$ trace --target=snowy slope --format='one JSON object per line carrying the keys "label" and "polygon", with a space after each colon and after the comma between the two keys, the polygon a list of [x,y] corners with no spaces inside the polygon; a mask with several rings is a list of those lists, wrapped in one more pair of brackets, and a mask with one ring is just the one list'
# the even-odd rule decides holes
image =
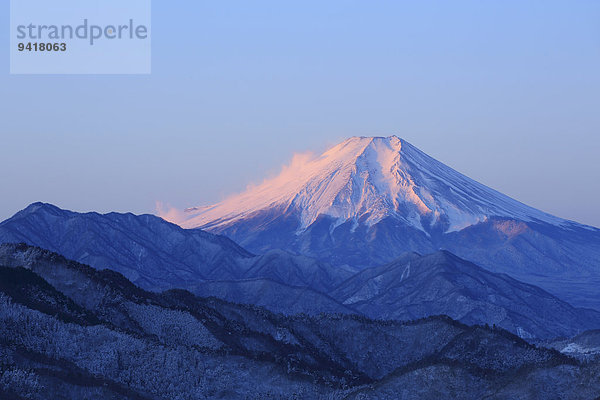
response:
{"label": "snowy slope", "polygon": [[353,137],[333,147],[318,157],[297,157],[278,176],[216,205],[187,209],[183,219],[171,221],[187,228],[201,227],[208,228],[218,228],[249,217],[257,212],[273,208],[287,212],[296,211],[300,214],[298,232],[306,229],[321,215],[331,216],[336,220],[334,226],[349,220],[363,222],[370,226],[389,216],[396,218],[408,225],[427,232],[435,225],[441,225],[446,232],[456,231],[483,221],[492,216],[507,217],[525,221],[541,221],[556,225],[568,225],[572,223],[527,206],[473,180],[430,157],[406,141],[394,136],[386,137]]}
{"label": "snowy slope", "polygon": [[600,230],[556,217],[532,208],[475,181],[430,157],[402,139],[391,137],[356,137],[348,139],[316,157],[298,156],[276,177],[212,206],[188,209],[177,218],[163,217],[188,228],[199,227],[230,238],[252,252],[263,253],[273,249],[280,249],[312,257],[337,266],[348,265],[359,268],[385,264],[410,251],[426,254],[444,249],[494,272],[506,273],[522,281],[539,286],[573,305],[600,309]]}
{"label": "snowy slope", "polygon": [[351,269],[334,268],[324,263],[305,257],[289,254],[283,251],[271,251],[264,255],[253,255],[225,237],[211,234],[198,229],[187,230],[153,215],[79,213],[61,209],[50,204],[34,203],[11,218],[0,223],[0,243],[25,243],[53,251],[75,260],[100,269],[105,268],[116,270],[137,284],[149,290],[163,290],[173,288],[189,288],[201,282],[230,280],[267,279],[291,286],[315,288],[325,292],[353,274]]}
{"label": "snowy slope", "polygon": [[584,330],[600,327],[600,312],[573,307],[538,287],[520,282],[504,274],[495,274],[445,251],[439,251],[425,256],[407,254],[389,264],[364,270],[342,283],[331,295],[340,302],[353,308],[372,318],[383,319],[409,320],[431,315],[447,315],[466,324],[493,324],[526,338],[528,333],[534,336],[546,338],[572,336]]}

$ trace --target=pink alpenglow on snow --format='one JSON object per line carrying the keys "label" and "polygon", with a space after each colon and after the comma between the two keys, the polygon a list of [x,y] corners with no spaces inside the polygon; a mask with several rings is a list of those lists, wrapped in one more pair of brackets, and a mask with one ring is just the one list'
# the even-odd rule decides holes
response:
{"label": "pink alpenglow on snow", "polygon": [[190,208],[183,211],[171,210],[158,212],[163,218],[187,228],[217,228],[246,218],[258,212],[276,208],[284,211],[297,211],[300,216],[299,232],[306,230],[321,214],[335,218],[334,226],[352,220],[355,224],[364,223],[370,226],[389,216],[400,219],[412,226],[423,231],[441,221],[445,221],[447,232],[456,231],[484,221],[493,216],[513,218],[524,221],[538,220],[556,225],[568,224],[570,222],[532,208],[475,181],[430,157],[406,141],[395,136],[385,137],[352,137],[331,148],[319,156],[304,154],[294,156],[290,164],[284,167],[279,175],[214,205]]}

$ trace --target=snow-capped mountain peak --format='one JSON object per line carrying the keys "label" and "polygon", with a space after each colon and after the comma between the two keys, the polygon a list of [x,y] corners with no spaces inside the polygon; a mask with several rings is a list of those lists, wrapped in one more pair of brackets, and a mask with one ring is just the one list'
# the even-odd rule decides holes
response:
{"label": "snow-capped mountain peak", "polygon": [[426,232],[434,226],[440,226],[445,232],[459,230],[485,220],[491,216],[508,217],[526,221],[538,220],[549,223],[561,225],[568,222],[518,202],[463,175],[427,155],[406,141],[395,136],[385,137],[352,137],[335,146],[318,156],[299,155],[275,177],[212,206],[196,207],[186,210],[182,219],[173,221],[187,228],[202,227],[214,228],[231,224],[261,211],[276,210],[281,213],[295,213],[299,218],[298,232],[307,229],[321,214],[333,217],[336,221],[333,227],[350,220],[357,225],[362,223],[370,226],[389,216],[396,218],[411,226]]}

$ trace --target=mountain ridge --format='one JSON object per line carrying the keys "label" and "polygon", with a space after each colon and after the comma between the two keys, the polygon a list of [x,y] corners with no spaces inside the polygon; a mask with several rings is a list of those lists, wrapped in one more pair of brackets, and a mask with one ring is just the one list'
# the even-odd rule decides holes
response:
{"label": "mountain ridge", "polygon": [[296,157],[278,176],[214,205],[190,210],[172,221],[189,228],[200,227],[213,233],[227,236],[251,252],[262,253],[276,248],[312,257],[335,266],[346,265],[361,269],[388,263],[409,250],[427,254],[444,248],[493,272],[505,273],[521,281],[539,286],[576,306],[600,309],[600,295],[596,289],[600,281],[600,229],[553,216],[517,201],[469,178],[436,160],[402,139],[391,137],[352,137],[315,157]]}
{"label": "mountain ridge", "polygon": [[[76,213],[37,203],[0,224],[0,243],[21,241],[50,250],[100,269],[107,268],[121,273],[145,289],[159,291],[178,288],[189,290],[199,295],[214,296],[239,303],[259,305],[276,312],[318,314],[322,312],[368,315],[375,318],[410,319],[439,314],[445,314],[470,323],[495,323],[523,336],[565,336],[581,330],[600,327],[594,312],[588,311],[590,324],[583,323],[585,311],[567,306],[557,299],[545,300],[551,294],[543,294],[516,280],[502,277],[442,251],[444,269],[433,269],[441,263],[429,261],[436,255],[421,255],[415,252],[408,252],[390,263],[360,271],[324,263],[309,257],[290,254],[281,250],[271,250],[261,255],[251,254],[228,239],[195,229],[187,230],[152,215]],[[380,299],[370,296],[366,304],[358,298],[379,287],[396,295]],[[413,270],[404,282],[405,264],[411,262],[423,266],[423,278],[416,279],[419,271]],[[536,306],[518,296],[511,301],[506,300],[513,293],[522,294],[532,292],[540,304]],[[538,314],[550,315],[547,325]],[[468,278],[472,271],[477,271],[477,279]],[[406,282],[414,282],[415,289],[406,286]],[[422,301],[424,293],[430,297],[427,303]],[[345,285],[352,291],[347,293],[341,289]],[[447,295],[460,291],[467,291],[459,295]],[[517,315],[520,307],[524,315]],[[454,265],[463,267],[453,270]]]}
{"label": "mountain ridge", "polygon": [[[12,398],[44,399],[59,396],[66,399],[97,398],[131,399],[256,398],[365,398],[396,399],[400,392],[410,398],[438,398],[440,382],[451,387],[451,397],[469,399],[497,396],[508,398],[527,396],[534,387],[542,397],[589,398],[600,391],[598,377],[600,369],[597,363],[581,363],[552,349],[536,347],[504,330],[479,326],[467,326],[442,315],[407,322],[378,321],[358,316],[323,314],[316,317],[301,315],[290,317],[274,314],[260,307],[240,305],[212,298],[201,298],[183,290],[152,293],[135,286],[119,273],[107,270],[99,271],[44,250],[23,245],[11,245],[12,252],[0,263],[0,274],[9,285],[0,287],[0,350],[3,372],[0,382],[0,396]],[[25,268],[17,264],[23,259],[30,261]],[[517,393],[511,385],[524,385]],[[12,266],[1,265],[6,260],[14,261]],[[41,293],[47,301],[39,302]]]}
{"label": "mountain ridge", "polygon": [[277,176],[221,202],[208,206],[187,208],[183,219],[175,222],[187,228],[205,227],[216,228],[267,208],[276,207],[284,208],[284,212],[297,208],[301,214],[299,230],[306,229],[320,214],[334,217],[340,223],[350,219],[363,220],[371,225],[388,216],[401,217],[418,229],[428,232],[430,227],[421,218],[429,219],[429,225],[446,222],[448,226],[444,232],[451,232],[485,221],[489,216],[517,218],[528,222],[539,221],[559,225],[581,224],[553,216],[517,201],[468,177],[430,157],[408,142],[395,136],[383,137],[352,137],[329,149],[319,156],[308,158],[297,158]]}
{"label": "mountain ridge", "polygon": [[443,314],[467,324],[480,324],[484,322],[496,325],[526,338],[538,337],[547,338],[572,335],[600,326],[600,313],[591,309],[576,308],[539,288],[516,280],[508,275],[490,272],[445,250],[422,256],[409,254],[388,264],[360,271],[337,287],[331,295],[341,303],[351,307],[371,318],[408,320],[430,315]]}
{"label": "mountain ridge", "polygon": [[[81,213],[61,209],[53,205],[42,203],[34,203],[7,220],[0,222],[0,243],[25,243],[59,253],[64,256],[100,269],[107,268],[118,272],[145,289],[157,291],[175,288],[194,289],[200,282],[260,279],[269,279],[291,287],[304,287],[326,293],[338,283],[355,273],[351,268],[334,268],[310,258],[291,254],[281,250],[273,250],[261,255],[252,254],[225,237],[211,234],[197,229],[187,230],[152,215]],[[309,304],[296,304],[301,310],[306,310]],[[317,307],[314,312],[322,311]],[[320,295],[315,292],[313,298]]]}

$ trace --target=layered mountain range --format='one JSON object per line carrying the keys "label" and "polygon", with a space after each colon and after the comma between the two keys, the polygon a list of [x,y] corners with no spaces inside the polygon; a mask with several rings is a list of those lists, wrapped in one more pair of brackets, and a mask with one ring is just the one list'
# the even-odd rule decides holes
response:
{"label": "layered mountain range", "polygon": [[447,315],[470,325],[486,323],[496,325],[527,338],[540,337],[570,336],[600,325],[600,313],[590,309],[575,308],[538,287],[518,281],[505,274],[492,273],[447,251],[440,251],[429,255],[408,254],[388,264],[363,270],[339,285],[331,295],[345,305],[373,318],[384,319],[407,320],[433,315]]}
{"label": "layered mountain range", "polygon": [[506,273],[520,280],[537,285],[576,305],[600,309],[600,297],[597,288],[600,283],[600,230],[553,216],[521,203],[467,177],[427,155],[403,139],[392,137],[353,137],[316,156],[298,156],[276,177],[214,205],[190,208],[181,213],[171,213],[163,216],[186,228],[200,228],[229,237],[250,251],[262,253],[272,249],[281,249],[315,258],[336,266],[349,265],[360,269],[384,264],[411,250],[425,255],[444,248],[493,272]]}
{"label": "layered mountain range", "polygon": [[121,273],[137,285],[152,290],[159,290],[176,287],[184,288],[202,281],[250,279],[260,277],[273,277],[284,276],[287,283],[297,286],[306,286],[326,291],[352,275],[355,271],[349,268],[331,268],[326,264],[307,257],[294,255],[282,251],[274,250],[259,256],[252,254],[225,237],[208,233],[198,229],[186,230],[155,216],[113,213],[105,214],[71,212],[46,203],[34,203],[0,224],[0,243],[23,242],[53,251],[72,259],[100,268],[109,268]]}
{"label": "layered mountain range", "polygon": [[[546,338],[575,335],[587,329],[600,328],[600,313],[592,310],[577,308],[539,288],[487,270],[445,251],[423,256],[416,253],[406,253],[391,263],[365,269],[360,272],[277,250],[272,250],[263,255],[253,255],[226,238],[196,229],[185,229],[151,215],[80,213],[60,209],[50,204],[35,203],[0,224],[0,243],[24,243],[50,250],[98,269],[113,269],[147,290],[186,289],[200,296],[212,296],[239,303],[263,306],[272,311],[290,315],[300,313],[315,315],[320,313],[355,314],[382,319],[409,320],[435,315],[444,314],[465,323],[497,325],[525,338]],[[21,265],[28,266],[27,260],[22,260]]]}
{"label": "layered mountain range", "polygon": [[2,246],[0,260],[0,397],[13,399],[82,398],[138,399],[261,398],[285,399],[294,398],[362,399],[435,398],[444,393],[449,397],[465,399],[496,398],[529,398],[533,392],[540,398],[580,399],[596,397],[600,391],[600,367],[595,360],[583,364],[552,349],[538,348],[501,329],[478,326],[469,327],[446,317],[433,317],[408,322],[374,321],[364,317],[323,314],[317,317],[277,315],[258,307],[245,306],[195,296],[183,290],[172,290],[161,293],[144,291],[115,271],[94,269],[45,250],[20,244]]}
{"label": "layered mountain range", "polygon": [[529,207],[474,181],[435,160],[400,138],[350,138],[319,156],[298,156],[280,175],[216,205],[169,213],[164,219],[153,215],[79,213],[36,202],[0,224],[0,398],[30,399],[61,398],[167,399],[230,398],[320,398],[339,399],[456,398],[596,398],[600,393],[600,231]]}

